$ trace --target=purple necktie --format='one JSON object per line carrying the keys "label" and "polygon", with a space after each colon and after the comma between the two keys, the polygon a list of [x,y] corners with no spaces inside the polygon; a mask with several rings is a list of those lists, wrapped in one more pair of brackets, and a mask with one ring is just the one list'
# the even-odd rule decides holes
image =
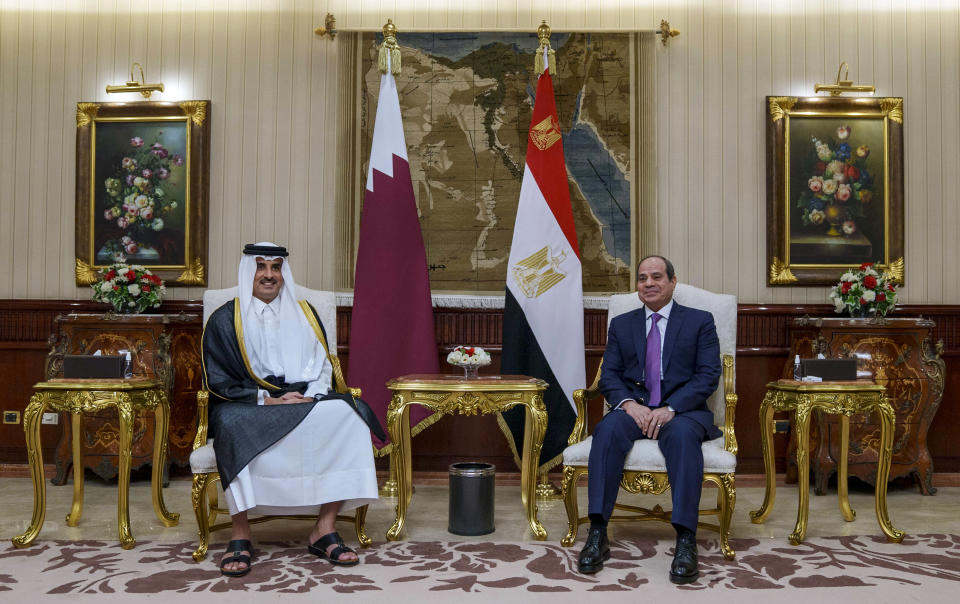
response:
{"label": "purple necktie", "polygon": [[648,406],[657,408],[661,401],[661,336],[657,323],[662,317],[656,313],[651,313],[652,324],[646,339],[645,370],[645,384],[650,395]]}

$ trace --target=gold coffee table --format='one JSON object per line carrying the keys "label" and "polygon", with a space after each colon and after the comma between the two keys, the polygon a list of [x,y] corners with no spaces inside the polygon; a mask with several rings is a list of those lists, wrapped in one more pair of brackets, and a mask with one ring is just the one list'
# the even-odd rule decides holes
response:
{"label": "gold coffee table", "polygon": [[796,454],[798,470],[799,501],[797,523],[789,538],[790,544],[797,545],[803,541],[807,527],[809,496],[809,461],[808,457],[810,418],[812,410],[841,415],[841,447],[837,474],[839,505],[844,518],[847,522],[855,520],[855,513],[849,506],[847,482],[848,474],[849,418],[851,414],[866,411],[876,411],[880,419],[881,429],[875,490],[875,507],[878,523],[889,541],[900,543],[905,532],[895,529],[890,523],[886,502],[887,484],[891,463],[895,413],[885,395],[885,387],[870,381],[799,382],[792,379],[767,383],[767,391],[759,409],[766,484],[764,500],[759,510],[750,512],[752,523],[762,523],[771,512],[775,499],[775,470],[771,440],[774,411],[790,411],[794,413],[797,445]]}
{"label": "gold coffee table", "polygon": [[67,526],[78,526],[82,511],[83,489],[83,468],[81,446],[82,413],[98,411],[110,406],[117,407],[119,418],[118,529],[121,546],[125,549],[133,548],[135,541],[130,531],[129,514],[129,487],[133,422],[135,412],[139,410],[154,410],[156,418],[152,472],[152,494],[154,511],[164,526],[176,526],[180,515],[166,510],[162,494],[162,471],[166,455],[168,426],[170,413],[166,391],[160,381],[148,379],[56,379],[35,384],[35,393],[24,411],[24,428],[34,490],[34,506],[30,526],[24,533],[11,540],[16,547],[27,547],[36,539],[45,520],[45,487],[40,432],[41,417],[46,409],[72,413],[72,439],[74,484],[72,506],[66,520]]}
{"label": "gold coffee table", "polygon": [[543,400],[543,392],[549,385],[542,380],[526,376],[512,375],[493,376],[467,379],[461,376],[428,374],[424,375],[407,375],[388,381],[386,385],[393,393],[387,412],[388,432],[394,447],[391,453],[391,461],[395,468],[398,494],[395,521],[385,535],[391,542],[399,539],[404,526],[412,492],[412,472],[410,438],[409,405],[416,404],[425,406],[436,412],[446,414],[458,411],[463,415],[489,414],[504,411],[517,405],[524,405],[526,413],[521,473],[521,497],[529,525],[537,540],[545,540],[548,534],[537,518],[536,494],[537,468],[547,423],[547,415]]}

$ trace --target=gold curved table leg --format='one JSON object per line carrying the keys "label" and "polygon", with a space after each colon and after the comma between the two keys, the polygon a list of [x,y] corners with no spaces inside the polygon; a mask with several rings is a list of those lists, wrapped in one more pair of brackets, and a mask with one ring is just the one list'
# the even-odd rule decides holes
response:
{"label": "gold curved table leg", "polygon": [[804,539],[807,527],[809,498],[809,464],[808,460],[810,420],[811,409],[799,400],[795,415],[796,421],[796,432],[797,444],[796,457],[798,468],[798,477],[799,497],[797,517],[797,522],[794,530],[789,536],[790,544],[799,545]]}
{"label": "gold curved table leg", "polygon": [[133,419],[133,410],[128,396],[124,393],[117,405],[119,418],[119,446],[118,453],[119,463],[118,486],[118,530],[119,540],[123,549],[130,549],[136,544],[131,532],[129,518],[129,492]]}
{"label": "gold curved table leg", "polygon": [[541,541],[547,539],[547,532],[537,518],[538,509],[536,503],[537,473],[546,425],[546,414],[543,410],[542,395],[536,394],[532,396],[524,396],[525,418],[524,438],[521,474],[521,499],[526,512],[528,523],[536,539]]}
{"label": "gold curved table leg", "polygon": [[881,426],[881,445],[878,458],[878,466],[875,491],[875,505],[878,522],[888,541],[899,543],[903,540],[905,533],[893,527],[889,519],[886,500],[887,484],[892,458],[892,445],[895,413],[889,402],[884,399],[877,406],[877,411],[880,416]]}
{"label": "gold curved table leg", "polygon": [[67,525],[73,527],[78,526],[82,514],[84,487],[84,468],[81,441],[82,423],[83,419],[82,413],[74,412],[71,416],[72,446],[73,481],[73,496],[71,510],[65,519]]}
{"label": "gold curved table leg", "polygon": [[751,522],[758,524],[763,523],[772,510],[776,496],[776,470],[774,460],[774,453],[771,441],[771,437],[773,418],[772,394],[768,392],[761,403],[759,411],[759,420],[761,428],[761,441],[765,475],[765,491],[763,503],[758,510],[750,512]]}
{"label": "gold curved table leg", "polygon": [[31,398],[24,412],[24,429],[34,494],[34,502],[32,516],[30,524],[26,531],[12,539],[13,545],[20,548],[29,546],[37,537],[45,519],[45,481],[43,473],[43,467],[42,452],[40,444],[40,419],[45,406],[45,398],[43,394],[37,392]]}
{"label": "gold curved table leg", "polygon": [[386,534],[386,540],[395,541],[399,539],[405,523],[407,510],[411,499],[412,471],[410,444],[409,413],[409,406],[405,403],[403,394],[394,394],[391,404],[392,410],[388,408],[388,432],[394,447],[391,453],[391,457],[396,459],[397,500],[395,521]]}
{"label": "gold curved table leg", "polygon": [[155,410],[154,451],[151,481],[152,499],[155,513],[163,525],[169,527],[176,526],[179,521],[179,514],[169,512],[166,508],[163,496],[163,471],[166,461],[170,408],[168,400],[165,393],[161,393],[159,402]]}
{"label": "gold curved table leg", "polygon": [[838,496],[841,512],[847,523],[856,519],[856,512],[850,507],[848,493],[848,466],[849,444],[849,416],[844,413],[841,417],[841,441],[840,458],[838,461]]}
{"label": "gold curved table leg", "polygon": [[398,490],[396,476],[396,464],[395,459],[392,454],[389,457],[389,473],[388,478],[379,489],[379,496],[392,498],[398,496]]}

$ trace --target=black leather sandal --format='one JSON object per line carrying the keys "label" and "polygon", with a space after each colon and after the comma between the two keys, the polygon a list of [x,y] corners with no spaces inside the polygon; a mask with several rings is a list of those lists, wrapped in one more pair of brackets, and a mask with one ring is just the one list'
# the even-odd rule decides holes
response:
{"label": "black leather sandal", "polygon": [[[332,564],[340,566],[354,566],[359,564],[359,558],[351,560],[341,560],[342,555],[346,553],[356,553],[352,549],[345,545],[342,539],[336,531],[323,536],[308,546],[308,551],[312,554],[323,559],[329,560]],[[339,544],[328,555],[326,549],[334,543]]]}
{"label": "black leather sandal", "polygon": [[[222,576],[235,577],[241,577],[247,575],[251,569],[251,556],[242,554],[244,550],[252,553],[252,543],[248,540],[233,540],[228,543],[225,553],[233,555],[228,556],[224,556],[220,563],[220,568]],[[223,567],[231,563],[239,563],[246,564],[246,567],[238,570],[228,570]]]}

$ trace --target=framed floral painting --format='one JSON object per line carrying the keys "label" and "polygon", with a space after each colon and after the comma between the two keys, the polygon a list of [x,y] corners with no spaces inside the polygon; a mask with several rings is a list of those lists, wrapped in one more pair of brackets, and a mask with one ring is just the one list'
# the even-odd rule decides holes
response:
{"label": "framed floral painting", "polygon": [[98,270],[118,261],[146,266],[170,286],[206,285],[205,272],[208,260],[209,152],[209,101],[183,101],[179,102],[77,103],[76,237],[76,281],[79,286],[96,282]]}
{"label": "framed floral painting", "polygon": [[767,97],[767,200],[769,229],[767,242],[768,280],[769,285],[832,285],[849,269],[870,262],[901,285],[904,279],[903,98]]}

